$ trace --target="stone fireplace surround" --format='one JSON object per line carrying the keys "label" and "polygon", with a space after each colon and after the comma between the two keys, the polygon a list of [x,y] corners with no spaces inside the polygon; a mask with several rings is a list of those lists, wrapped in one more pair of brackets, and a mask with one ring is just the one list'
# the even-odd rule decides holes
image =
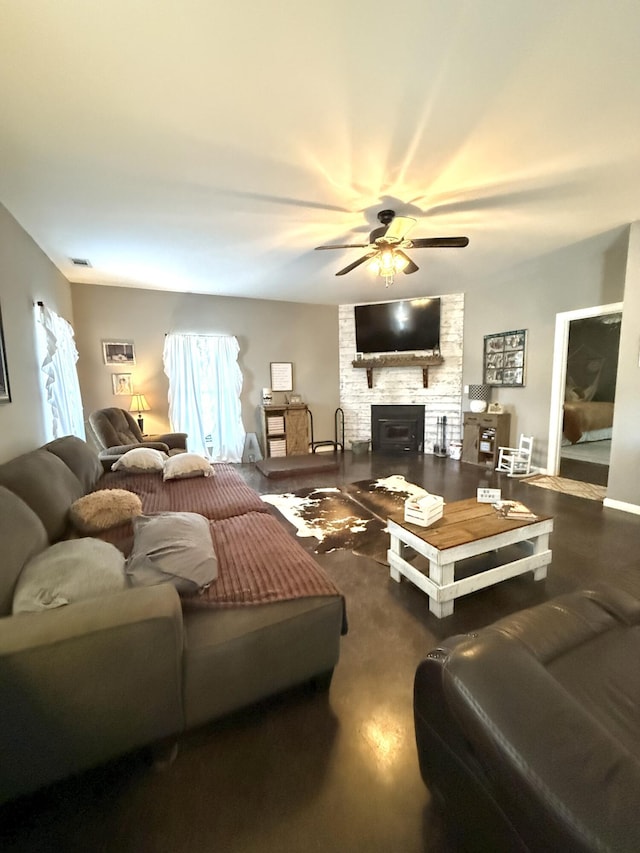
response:
{"label": "stone fireplace surround", "polygon": [[367,385],[366,371],[353,368],[352,361],[356,358],[354,304],[339,306],[340,404],[345,416],[345,449],[350,449],[350,441],[373,439],[371,428],[371,405],[416,405],[424,407],[424,453],[433,453],[433,446],[437,441],[437,417],[447,415],[447,441],[460,439],[462,426],[462,373],[464,294],[441,295],[440,349],[444,364],[429,369],[429,388],[423,388],[422,370],[419,366],[375,368],[371,390]]}

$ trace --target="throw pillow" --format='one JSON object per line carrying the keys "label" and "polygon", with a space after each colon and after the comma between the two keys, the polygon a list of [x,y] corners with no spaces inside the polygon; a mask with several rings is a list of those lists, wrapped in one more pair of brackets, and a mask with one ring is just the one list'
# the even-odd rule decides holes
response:
{"label": "throw pillow", "polygon": [[218,568],[210,532],[209,521],[200,515],[188,512],[177,512],[137,517],[134,521],[134,542],[132,551],[127,563],[126,570],[132,585],[152,585],[167,581],[173,583],[180,594],[192,594],[209,585],[217,578]]}
{"label": "throw pillow", "polygon": [[142,504],[139,496],[127,490],[119,489],[103,489],[84,496],[73,503],[70,508],[70,520],[74,527],[82,533],[90,534],[113,528],[123,524],[142,513]]}
{"label": "throw pillow", "polygon": [[121,591],[128,587],[124,569],[125,557],[114,545],[92,538],[63,541],[50,546],[27,562],[20,573],[13,598],[13,613],[42,611],[90,598]]}
{"label": "throw pillow", "polygon": [[213,469],[210,462],[204,457],[198,454],[188,452],[175,455],[170,457],[165,461],[163,469],[163,480],[183,479],[201,476],[213,476]]}
{"label": "throw pillow", "polygon": [[111,468],[112,471],[117,470],[129,473],[150,473],[162,471],[164,463],[168,455],[156,449],[148,448],[135,448],[125,453],[117,459]]}

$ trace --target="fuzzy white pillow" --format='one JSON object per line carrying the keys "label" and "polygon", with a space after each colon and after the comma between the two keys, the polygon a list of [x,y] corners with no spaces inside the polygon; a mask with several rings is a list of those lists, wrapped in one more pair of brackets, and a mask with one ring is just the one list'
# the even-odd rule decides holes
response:
{"label": "fuzzy white pillow", "polygon": [[130,491],[121,489],[102,489],[84,496],[75,501],[70,508],[70,519],[74,527],[80,532],[90,534],[109,529],[124,524],[142,513],[142,504],[139,496]]}
{"label": "fuzzy white pillow", "polygon": [[213,469],[210,462],[204,457],[198,454],[186,452],[169,457],[164,463],[163,472],[163,480],[182,479],[203,476],[213,476]]}
{"label": "fuzzy white pillow", "polygon": [[47,548],[28,561],[20,573],[13,598],[13,613],[34,612],[55,608],[85,599],[94,598],[126,589],[128,585],[124,569],[125,557],[114,545],[92,538],[61,541]]}
{"label": "fuzzy white pillow", "polygon": [[135,448],[125,453],[112,464],[111,471],[118,470],[131,473],[150,473],[162,471],[167,455],[161,451],[151,448]]}

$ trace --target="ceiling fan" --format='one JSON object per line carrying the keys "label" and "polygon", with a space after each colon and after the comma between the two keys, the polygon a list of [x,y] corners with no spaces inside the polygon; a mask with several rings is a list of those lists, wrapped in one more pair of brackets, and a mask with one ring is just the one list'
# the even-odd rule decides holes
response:
{"label": "ceiling fan", "polygon": [[358,244],[330,245],[315,247],[319,250],[354,248],[366,248],[367,253],[336,273],[337,276],[344,275],[369,260],[369,267],[376,273],[385,278],[386,286],[392,285],[394,275],[401,271],[407,274],[415,273],[419,268],[403,250],[412,248],[465,247],[469,242],[468,237],[447,237],[407,239],[407,235],[416,223],[415,219],[411,217],[396,216],[395,211],[387,209],[379,212],[377,216],[382,225],[370,232],[368,244]]}

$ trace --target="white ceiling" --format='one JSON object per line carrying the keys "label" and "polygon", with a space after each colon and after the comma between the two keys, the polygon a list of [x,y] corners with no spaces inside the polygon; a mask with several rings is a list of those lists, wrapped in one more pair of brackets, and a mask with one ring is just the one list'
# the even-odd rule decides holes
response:
{"label": "white ceiling", "polygon": [[[410,0],[330,0],[306,5],[297,0],[108,0],[4,0],[0,5],[0,200],[70,280],[320,303],[344,303],[468,290],[481,278],[506,275],[519,264],[640,219],[640,4],[635,0]],[[334,242],[361,242],[385,206],[419,218],[411,236],[469,236],[469,248],[412,250],[420,272],[398,276],[390,291],[363,266],[340,278],[333,273],[358,257],[358,249],[314,253],[313,246]],[[70,256],[90,259],[93,270],[73,267]]]}

